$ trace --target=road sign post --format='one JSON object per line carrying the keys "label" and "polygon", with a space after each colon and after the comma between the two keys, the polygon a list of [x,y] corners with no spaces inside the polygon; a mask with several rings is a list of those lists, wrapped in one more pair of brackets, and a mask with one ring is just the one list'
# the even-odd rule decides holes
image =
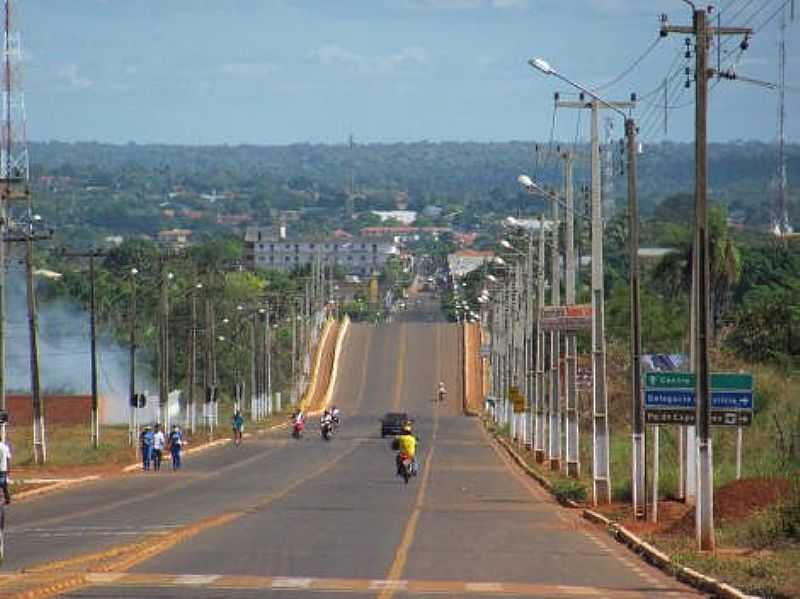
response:
{"label": "road sign post", "polygon": [[[695,390],[695,377],[693,373],[679,372],[648,372],[645,377],[645,397],[646,423],[653,425],[676,424],[681,425],[695,425],[696,419]],[[753,409],[753,378],[751,373],[711,373],[711,425],[739,427],[751,425]]]}

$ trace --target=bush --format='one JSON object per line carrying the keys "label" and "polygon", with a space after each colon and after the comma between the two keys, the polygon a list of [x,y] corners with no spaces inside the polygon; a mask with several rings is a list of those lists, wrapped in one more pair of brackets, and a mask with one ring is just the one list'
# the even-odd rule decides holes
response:
{"label": "bush", "polygon": [[569,479],[558,479],[553,482],[552,490],[557,500],[561,503],[565,503],[570,500],[577,502],[585,502],[588,496],[588,491],[585,485],[577,480]]}

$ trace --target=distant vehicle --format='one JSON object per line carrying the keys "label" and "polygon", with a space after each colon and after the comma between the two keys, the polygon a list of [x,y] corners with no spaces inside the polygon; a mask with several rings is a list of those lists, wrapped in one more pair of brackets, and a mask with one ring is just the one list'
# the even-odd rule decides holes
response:
{"label": "distant vehicle", "polygon": [[405,424],[412,421],[412,420],[407,413],[394,413],[390,412],[385,414],[381,421],[381,438],[385,437],[388,435],[399,435],[402,431]]}
{"label": "distant vehicle", "polygon": [[350,274],[352,275],[346,275],[345,278],[345,282],[349,283],[356,284],[360,283],[361,281],[360,277],[358,275],[354,275]]}

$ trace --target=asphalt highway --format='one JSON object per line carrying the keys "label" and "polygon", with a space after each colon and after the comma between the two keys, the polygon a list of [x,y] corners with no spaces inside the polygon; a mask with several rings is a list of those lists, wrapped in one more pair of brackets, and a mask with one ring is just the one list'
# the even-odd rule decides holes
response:
{"label": "asphalt highway", "polygon": [[[558,506],[529,479],[520,474],[493,445],[476,420],[461,416],[458,328],[440,321],[434,311],[412,305],[412,310],[383,325],[353,324],[347,334],[333,401],[344,414],[341,432],[330,442],[323,441],[313,425],[301,440],[291,439],[287,428],[249,439],[240,447],[226,446],[187,458],[183,472],[140,473],[95,483],[12,506],[5,575],[61,560],[74,559],[74,569],[84,571],[97,562],[80,556],[113,554],[115,548],[139,543],[124,560],[67,591],[67,597],[184,597],[189,598],[314,597],[331,591],[343,596],[556,597],[686,597],[694,592],[638,560],[574,514]],[[421,471],[407,486],[395,473],[389,441],[380,437],[380,418],[386,411],[406,411],[414,416],[421,439]],[[445,380],[449,393],[444,405],[434,401],[438,380]]]}

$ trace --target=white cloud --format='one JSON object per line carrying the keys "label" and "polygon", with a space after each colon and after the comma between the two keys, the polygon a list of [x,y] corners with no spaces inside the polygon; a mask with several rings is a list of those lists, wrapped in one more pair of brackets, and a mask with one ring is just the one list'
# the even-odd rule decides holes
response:
{"label": "white cloud", "polygon": [[232,62],[222,65],[221,70],[224,74],[236,77],[255,79],[267,77],[275,73],[278,69],[276,64],[269,62]]}
{"label": "white cloud", "polygon": [[387,57],[381,61],[384,67],[389,69],[398,68],[405,66],[428,65],[430,62],[427,51],[423,48],[418,46],[410,46],[402,49],[398,52]]}
{"label": "white cloud", "polygon": [[75,89],[82,90],[93,86],[94,82],[90,79],[80,74],[78,65],[74,63],[66,64],[58,70],[58,78],[67,83],[68,87]]}
{"label": "white cloud", "polygon": [[408,67],[421,66],[426,66],[430,64],[429,56],[425,48],[418,46],[407,46],[390,55],[370,57],[355,52],[337,44],[328,44],[310,53],[311,58],[326,66],[337,65],[348,67],[367,73],[386,72]]}
{"label": "white cloud", "polygon": [[323,65],[330,65],[339,64],[362,67],[366,62],[366,57],[351,51],[336,44],[328,44],[311,53],[312,57],[316,59]]}
{"label": "white cloud", "polygon": [[524,9],[528,7],[528,0],[492,0],[491,4],[494,8],[501,9]]}

